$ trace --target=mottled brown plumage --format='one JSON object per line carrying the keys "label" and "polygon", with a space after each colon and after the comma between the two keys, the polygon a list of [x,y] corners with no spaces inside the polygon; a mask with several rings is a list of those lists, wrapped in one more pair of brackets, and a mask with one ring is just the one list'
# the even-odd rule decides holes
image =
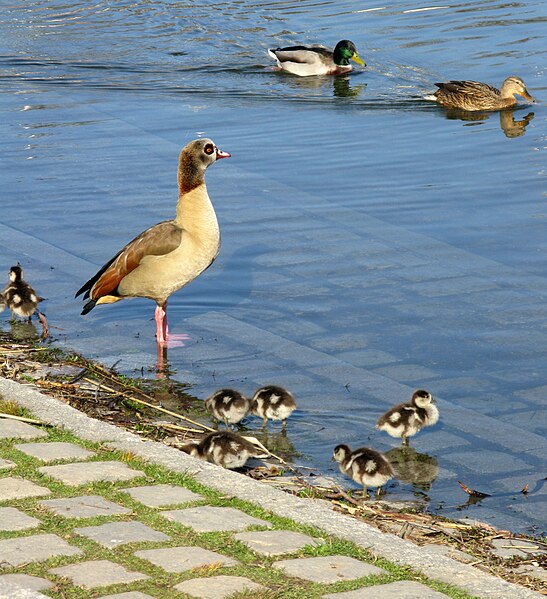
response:
{"label": "mottled brown plumage", "polygon": [[534,101],[528,92],[524,83],[519,77],[510,76],[503,83],[500,90],[488,84],[474,81],[451,81],[434,84],[440,89],[424,98],[432,100],[446,107],[470,111],[483,110],[498,110],[514,106],[518,103],[513,95],[519,95],[530,101]]}

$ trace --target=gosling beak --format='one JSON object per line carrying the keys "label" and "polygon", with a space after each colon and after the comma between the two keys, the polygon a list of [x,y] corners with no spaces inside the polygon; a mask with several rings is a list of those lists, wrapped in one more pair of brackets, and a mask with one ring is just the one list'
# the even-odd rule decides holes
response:
{"label": "gosling beak", "polygon": [[218,159],[231,157],[231,154],[227,152],[224,152],[217,148],[216,149],[216,157],[217,161]]}
{"label": "gosling beak", "polygon": [[354,53],[352,57],[351,58],[358,64],[362,66],[366,66],[366,63],[361,59],[357,53]]}
{"label": "gosling beak", "polygon": [[332,456],[330,461],[331,463],[335,461],[335,457],[333,456]]}
{"label": "gosling beak", "polygon": [[534,98],[526,91],[528,90],[524,90],[522,94],[520,95],[526,99],[531,102],[535,102]]}

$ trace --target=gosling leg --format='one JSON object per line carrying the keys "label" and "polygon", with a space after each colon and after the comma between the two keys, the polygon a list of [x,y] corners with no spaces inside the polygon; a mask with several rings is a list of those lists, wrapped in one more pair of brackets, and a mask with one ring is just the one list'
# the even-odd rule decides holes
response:
{"label": "gosling leg", "polygon": [[406,447],[410,446],[409,445],[409,440],[407,436],[403,435],[402,436],[402,445]]}
{"label": "gosling leg", "polygon": [[268,417],[264,416],[262,425],[262,429],[266,429],[267,424],[268,420]]}

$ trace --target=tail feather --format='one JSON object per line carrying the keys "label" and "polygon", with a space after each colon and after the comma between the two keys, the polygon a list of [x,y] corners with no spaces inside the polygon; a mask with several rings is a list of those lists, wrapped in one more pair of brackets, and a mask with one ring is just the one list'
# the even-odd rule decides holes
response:
{"label": "tail feather", "polygon": [[90,300],[85,304],[81,313],[81,315],[84,315],[91,311],[95,306],[97,302],[96,300]]}

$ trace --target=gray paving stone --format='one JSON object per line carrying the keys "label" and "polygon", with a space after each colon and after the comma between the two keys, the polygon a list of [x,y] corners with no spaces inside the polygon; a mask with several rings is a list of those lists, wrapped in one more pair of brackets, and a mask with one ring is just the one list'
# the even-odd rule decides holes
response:
{"label": "gray paving stone", "polygon": [[459,550],[455,548],[448,545],[438,544],[427,544],[427,549],[439,554],[439,555],[443,555],[464,563],[472,563],[478,561],[476,557],[465,552]]}
{"label": "gray paving stone", "polygon": [[175,521],[193,529],[198,532],[227,531],[241,531],[253,525],[271,527],[270,523],[250,516],[236,509],[228,507],[202,506],[176,510],[162,511],[161,515],[170,520]]}
{"label": "gray paving stone", "polygon": [[545,582],[547,582],[547,570],[536,563],[530,564],[523,564],[515,568],[513,572],[530,577],[536,578]]}
{"label": "gray paving stone", "polygon": [[128,522],[108,522],[104,524],[96,526],[83,527],[74,529],[77,534],[84,536],[95,541],[104,547],[111,548],[130,543],[149,541],[153,542],[170,540],[170,537],[159,531],[153,529],[138,521],[130,521]]}
{"label": "gray paving stone", "polygon": [[375,585],[366,587],[352,591],[324,595],[322,599],[442,599],[448,596],[414,581],[398,581],[392,583],[380,585]]}
{"label": "gray paving stone", "polygon": [[116,594],[106,596],[102,596],[96,599],[155,599],[150,595],[146,594],[139,591],[130,591],[127,592]]}
{"label": "gray paving stone", "polygon": [[41,524],[40,520],[30,516],[13,507],[0,507],[0,531],[15,531],[24,530],[36,527]]}
{"label": "gray paving stone", "polygon": [[0,458],[0,470],[8,470],[13,468],[17,465],[14,462]]}
{"label": "gray paving stone", "polygon": [[149,507],[160,507],[179,504],[204,499],[204,497],[180,486],[165,484],[154,485],[135,487],[123,489],[123,491],[129,494],[135,500]]}
{"label": "gray paving stone", "polygon": [[175,547],[145,550],[140,550],[134,553],[137,557],[146,560],[168,572],[178,573],[187,571],[194,568],[216,564],[227,566],[238,565],[237,561],[224,555],[195,546],[184,546],[182,547]]}
{"label": "gray paving stone", "polygon": [[39,467],[39,471],[70,486],[77,486],[94,482],[105,481],[115,482],[129,480],[140,476],[144,476],[144,473],[130,468],[124,463],[115,461],[102,461],[98,462],[92,462]]}
{"label": "gray paving stone", "polygon": [[41,429],[23,422],[7,419],[0,418],[0,439],[10,438],[29,439],[47,437],[47,433]]}
{"label": "gray paving stone", "polygon": [[45,508],[50,510],[56,514],[65,518],[87,518],[99,516],[106,516],[131,513],[130,509],[126,508],[97,495],[85,495],[77,497],[47,500],[41,501],[40,505]]}
{"label": "gray paving stone", "polygon": [[15,584],[23,588],[35,591],[45,590],[53,586],[52,582],[44,578],[28,575],[26,574],[15,573],[11,574],[0,575],[0,587],[1,589],[4,582]]}
{"label": "gray paving stone", "polygon": [[255,552],[263,555],[272,556],[295,552],[307,545],[316,546],[322,543],[322,540],[311,537],[298,532],[283,530],[275,530],[273,531],[256,531],[240,533],[233,536],[246,544],[249,548]]}
{"label": "gray paving stone", "polygon": [[96,454],[75,444],[63,442],[44,442],[40,443],[27,443],[15,445],[15,448],[30,456],[37,458],[44,462],[48,462],[61,459],[80,460],[84,460]]}
{"label": "gray paving stone", "polygon": [[67,577],[76,585],[91,589],[115,584],[130,583],[135,581],[148,579],[148,576],[139,572],[130,571],[121,565],[107,560],[96,560],[55,568],[50,570],[51,573],[61,577]]}
{"label": "gray paving stone", "polygon": [[0,566],[18,566],[30,562],[36,562],[43,561],[56,556],[70,556],[84,554],[81,550],[68,544],[68,543],[56,535],[52,534],[42,534],[19,538],[0,540]]}
{"label": "gray paving stone", "polygon": [[30,497],[37,497],[51,494],[51,490],[45,487],[40,486],[23,479],[12,477],[8,477],[0,479],[0,501],[7,501],[15,499],[20,499]]}
{"label": "gray paving stone", "polygon": [[214,577],[191,579],[175,585],[175,589],[188,595],[194,597],[201,599],[223,599],[237,593],[244,591],[258,591],[267,590],[264,586],[254,582],[246,578],[237,576],[226,576],[223,575]]}
{"label": "gray paving stone", "polygon": [[547,551],[543,549],[538,545],[523,539],[514,538],[510,539],[492,539],[493,553],[503,558],[522,557],[530,557],[540,555],[547,555]]}
{"label": "gray paving stone", "polygon": [[386,571],[378,567],[347,556],[337,555],[335,556],[329,556],[283,560],[274,563],[272,567],[282,570],[288,575],[318,583],[324,583],[329,584],[346,580],[351,580],[375,574],[385,574]]}

